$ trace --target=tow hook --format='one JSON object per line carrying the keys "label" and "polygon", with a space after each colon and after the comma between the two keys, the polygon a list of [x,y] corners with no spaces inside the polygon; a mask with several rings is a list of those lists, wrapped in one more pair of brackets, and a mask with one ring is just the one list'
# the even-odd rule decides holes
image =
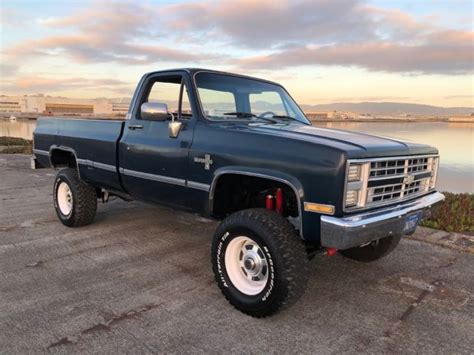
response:
{"label": "tow hook", "polygon": [[325,254],[330,257],[335,256],[337,254],[338,250],[335,248],[326,248],[326,252]]}

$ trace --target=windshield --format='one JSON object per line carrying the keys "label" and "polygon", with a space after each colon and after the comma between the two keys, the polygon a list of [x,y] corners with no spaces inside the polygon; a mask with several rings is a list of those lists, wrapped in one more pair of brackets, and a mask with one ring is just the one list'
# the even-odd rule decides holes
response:
{"label": "windshield", "polygon": [[263,120],[278,123],[282,121],[290,121],[295,120],[306,124],[310,124],[301,110],[285,90],[280,86],[257,80],[223,74],[202,72],[197,74],[195,79],[198,92],[202,106],[203,112],[208,119],[215,120],[245,120],[252,121]]}

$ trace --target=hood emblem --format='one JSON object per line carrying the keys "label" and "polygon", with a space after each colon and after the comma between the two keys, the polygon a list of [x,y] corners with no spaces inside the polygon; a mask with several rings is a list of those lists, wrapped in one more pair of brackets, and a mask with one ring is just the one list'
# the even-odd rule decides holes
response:
{"label": "hood emblem", "polygon": [[213,164],[213,160],[212,160],[210,155],[205,153],[204,158],[196,157],[194,158],[194,162],[199,163],[203,163],[204,165],[204,169],[206,170],[210,170],[210,166]]}

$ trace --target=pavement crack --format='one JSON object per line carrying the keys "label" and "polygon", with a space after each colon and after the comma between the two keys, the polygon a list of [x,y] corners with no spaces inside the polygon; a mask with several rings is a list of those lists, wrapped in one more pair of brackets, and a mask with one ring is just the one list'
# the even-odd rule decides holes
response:
{"label": "pavement crack", "polygon": [[[162,302],[157,304],[146,304],[142,306],[123,313],[115,314],[107,318],[104,322],[100,322],[93,325],[81,331],[77,335],[71,336],[67,336],[62,338],[57,341],[50,344],[47,349],[64,345],[71,345],[77,343],[83,336],[88,334],[95,333],[109,332],[114,324],[122,321],[131,319],[135,319],[141,315],[151,310],[156,309],[162,306],[166,302]],[[192,287],[182,290],[180,290],[179,293],[183,293],[192,292],[199,287]]]}
{"label": "pavement crack", "polygon": [[398,319],[393,324],[389,329],[384,332],[384,338],[390,338],[399,331],[399,330],[407,320],[411,314],[415,311],[416,308],[422,304],[426,297],[436,290],[437,287],[443,283],[437,279],[429,284],[428,283],[429,287],[424,287],[421,292],[415,300],[409,304],[407,308]]}
{"label": "pavement crack", "polygon": [[46,348],[49,349],[60,346],[65,345],[73,344],[77,342],[78,340],[77,338],[66,336],[68,337],[64,337],[57,341],[51,344]]}
{"label": "pavement crack", "polygon": [[133,310],[128,311],[123,313],[113,315],[104,322],[97,323],[83,330],[75,336],[67,336],[62,338],[57,341],[50,344],[47,348],[48,349],[64,345],[71,345],[76,343],[80,340],[82,336],[92,333],[109,332],[114,324],[124,320],[132,319],[136,318],[142,314],[153,309],[160,307],[163,303],[157,304],[148,304]]}

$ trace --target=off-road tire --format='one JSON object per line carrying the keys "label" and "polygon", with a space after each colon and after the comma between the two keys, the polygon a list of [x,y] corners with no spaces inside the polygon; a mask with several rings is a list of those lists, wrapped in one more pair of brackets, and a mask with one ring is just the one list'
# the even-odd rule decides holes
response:
{"label": "off-road tire", "polygon": [[393,235],[375,241],[365,246],[361,247],[356,247],[345,250],[341,250],[340,252],[343,256],[362,262],[371,262],[379,259],[386,256],[394,250],[398,245],[402,237],[401,235],[397,236]]}
{"label": "off-road tire", "polygon": [[[212,263],[216,281],[226,299],[236,308],[246,314],[257,318],[269,316],[293,304],[303,295],[307,282],[308,275],[307,270],[307,257],[305,247],[291,224],[275,212],[264,209],[248,209],[234,213],[223,220],[215,232],[212,245]],[[244,236],[258,244],[268,261],[269,268],[268,279],[264,288],[261,292],[255,295],[244,294],[232,284],[228,275],[225,260],[226,249],[232,239]]]}
{"label": "off-road tire", "polygon": [[[54,205],[58,218],[65,226],[72,227],[78,227],[87,225],[93,222],[96,214],[97,206],[97,196],[96,189],[82,181],[79,176],[76,168],[67,168],[59,171],[56,176],[53,192]],[[58,187],[64,181],[68,186],[72,194],[72,211],[67,215],[62,213],[58,203]]]}

